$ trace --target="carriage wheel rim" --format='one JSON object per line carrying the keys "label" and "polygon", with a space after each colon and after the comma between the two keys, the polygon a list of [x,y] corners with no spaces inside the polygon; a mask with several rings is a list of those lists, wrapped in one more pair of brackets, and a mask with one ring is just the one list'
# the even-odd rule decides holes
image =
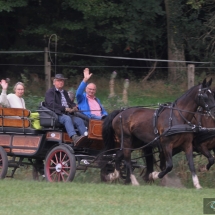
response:
{"label": "carriage wheel rim", "polygon": [[64,150],[60,149],[56,149],[58,150],[53,151],[49,157],[47,161],[46,169],[47,171],[49,181],[55,182],[66,181],[67,181],[68,178],[70,174],[71,169],[70,164],[67,153]]}

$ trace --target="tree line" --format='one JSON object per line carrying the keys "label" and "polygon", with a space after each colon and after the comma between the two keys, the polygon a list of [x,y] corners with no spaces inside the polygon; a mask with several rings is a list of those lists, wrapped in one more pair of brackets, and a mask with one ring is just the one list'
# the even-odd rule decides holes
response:
{"label": "tree line", "polygon": [[[145,78],[152,68],[157,71],[163,71],[160,73],[156,73],[158,78],[167,78],[171,81],[176,81],[185,76],[186,64],[184,61],[207,62],[214,62],[214,51],[215,37],[214,33],[215,15],[215,2],[211,0],[137,0],[133,1],[127,0],[20,0],[13,1],[0,0],[0,9],[1,29],[0,33],[1,45],[1,51],[36,51],[34,53],[23,53],[9,54],[1,53],[0,61],[2,74],[9,72],[16,76],[17,70],[27,72],[25,73],[43,71],[44,56],[35,53],[42,50],[49,45],[49,50],[53,52],[57,50],[58,55],[56,59],[52,53],[52,63],[57,65],[57,70],[69,76],[77,74],[86,66],[91,66],[96,73],[101,74],[108,70],[111,71],[115,68],[118,68],[118,75],[128,79],[131,74],[138,78]],[[144,60],[127,60],[127,58],[164,59],[170,60],[169,62]],[[108,58],[88,57],[84,55],[108,56],[123,57],[117,60]],[[213,63],[207,65],[201,64],[201,66],[207,66],[209,71],[212,71]],[[57,35],[57,45],[56,38],[50,35]],[[36,65],[30,67],[26,65]]]}

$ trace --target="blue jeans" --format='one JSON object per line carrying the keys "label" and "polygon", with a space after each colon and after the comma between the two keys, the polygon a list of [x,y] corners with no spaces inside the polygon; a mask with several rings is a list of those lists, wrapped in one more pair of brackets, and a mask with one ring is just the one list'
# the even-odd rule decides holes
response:
{"label": "blue jeans", "polygon": [[81,118],[67,115],[63,114],[58,116],[58,121],[65,126],[67,132],[69,136],[70,137],[71,137],[76,134],[77,134],[74,128],[74,126],[77,128],[80,134],[80,135],[84,135],[84,132],[88,131],[87,130],[84,124],[84,122]]}

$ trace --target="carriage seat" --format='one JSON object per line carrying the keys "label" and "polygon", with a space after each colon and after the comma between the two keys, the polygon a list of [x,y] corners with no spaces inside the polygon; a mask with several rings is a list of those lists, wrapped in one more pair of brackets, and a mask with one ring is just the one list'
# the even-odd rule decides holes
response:
{"label": "carriage seat", "polygon": [[86,127],[89,128],[89,123],[90,119],[84,114],[80,112],[76,112],[75,111],[74,116],[81,118],[83,120]]}
{"label": "carriage seat", "polygon": [[[41,102],[39,108],[39,110],[36,110],[39,112],[40,118],[40,125],[45,128],[57,129],[55,128],[57,128],[62,130],[66,132],[66,130],[63,124],[59,123],[58,119],[58,115],[53,111],[45,107],[45,106],[44,102]],[[84,121],[85,122],[85,126],[88,127],[88,122]],[[74,116],[81,117],[81,113],[80,115],[76,115]],[[78,131],[75,127],[75,129],[78,134]],[[83,120],[83,115],[82,118]]]}
{"label": "carriage seat", "polygon": [[46,107],[45,108],[45,104],[44,101],[40,103],[39,108],[37,111],[39,112],[40,120],[40,125],[45,128],[61,128],[61,129],[65,127],[60,123],[58,121],[58,116],[55,112],[51,110]]}

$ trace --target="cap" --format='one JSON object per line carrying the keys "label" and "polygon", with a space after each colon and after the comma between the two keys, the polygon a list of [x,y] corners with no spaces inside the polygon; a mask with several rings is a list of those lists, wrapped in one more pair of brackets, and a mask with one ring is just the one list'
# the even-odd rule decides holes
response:
{"label": "cap", "polygon": [[54,78],[55,79],[68,79],[66,78],[65,78],[63,74],[56,74]]}

